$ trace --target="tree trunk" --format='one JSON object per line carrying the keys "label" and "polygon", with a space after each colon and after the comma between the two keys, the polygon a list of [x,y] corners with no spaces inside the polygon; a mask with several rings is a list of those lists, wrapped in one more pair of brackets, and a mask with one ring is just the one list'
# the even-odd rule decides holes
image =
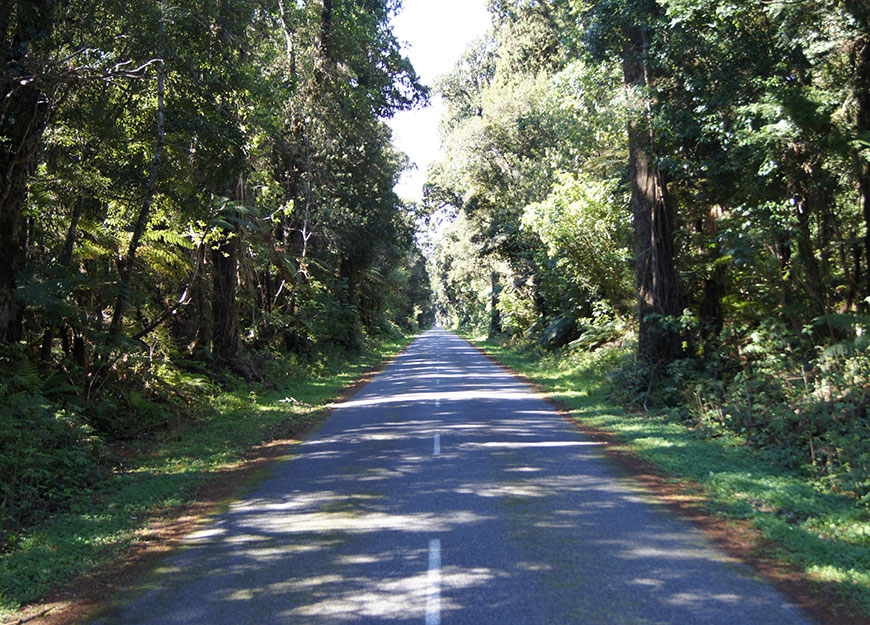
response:
{"label": "tree trunk", "polygon": [[340,276],[345,282],[344,297],[342,302],[349,312],[343,320],[347,327],[342,341],[346,349],[350,352],[358,352],[362,346],[362,338],[359,325],[359,273],[356,262],[349,257],[343,255],[340,262]]}
{"label": "tree trunk", "polygon": [[[74,206],[64,244],[58,258],[58,265],[64,269],[69,270],[71,264],[78,227],[86,200],[81,197]],[[40,358],[43,363],[50,362],[53,345],[55,324],[58,319],[49,319],[43,337]]]}
{"label": "tree trunk", "polygon": [[15,340],[20,333],[18,325],[21,317],[15,309],[15,292],[22,261],[21,256],[24,243],[23,211],[27,197],[27,182],[33,171],[49,111],[48,99],[40,87],[39,68],[28,66],[26,52],[34,54],[33,50],[50,38],[53,30],[55,2],[51,0],[4,3],[4,8],[0,9],[0,35],[3,39],[0,49],[0,344]]}
{"label": "tree trunk", "polygon": [[219,362],[231,360],[237,356],[240,342],[239,317],[237,297],[238,283],[238,270],[240,242],[237,233],[225,231],[220,243],[212,252],[214,286],[212,303],[213,317],[213,352],[215,359]]}
{"label": "tree trunk", "polygon": [[774,246],[779,267],[779,274],[781,286],[780,295],[780,315],[784,323],[788,324],[790,322],[789,311],[794,308],[793,293],[794,289],[793,282],[794,273],[791,242],[788,233],[779,230],[774,237]]}
{"label": "tree trunk", "polygon": [[633,220],[639,323],[639,357],[651,362],[668,362],[682,356],[682,343],[679,329],[673,321],[681,314],[681,297],[674,259],[674,213],[667,192],[663,174],[655,162],[653,138],[650,123],[650,102],[646,93],[649,83],[645,61],[647,35],[643,28],[635,27],[627,35],[623,50],[623,66],[624,80],[631,108],[628,124],[629,164],[632,191],[631,202]]}
{"label": "tree trunk", "polygon": [[[810,305],[810,313],[815,316],[825,315],[828,311],[827,299],[822,282],[820,268],[815,253],[811,228],[812,205],[810,200],[802,200],[798,202],[797,213],[799,228],[798,235],[798,252],[804,275],[803,285],[806,290]],[[806,311],[804,311],[800,318],[805,319]]]}
{"label": "tree trunk", "polygon": [[202,250],[203,257],[195,262],[201,262],[204,269],[196,278],[192,286],[191,296],[193,304],[194,324],[193,334],[188,346],[189,351],[195,354],[203,350],[211,350],[213,346],[213,332],[214,328],[213,313],[213,300],[211,293],[214,283],[213,268],[208,266],[207,259],[208,250]]}
{"label": "tree trunk", "polygon": [[[858,135],[866,139],[870,133],[870,36],[864,36],[856,43],[855,66],[855,79],[854,92],[857,106],[856,117],[856,130]],[[864,149],[865,155],[859,157],[859,175],[858,182],[862,212],[865,229],[863,245],[864,251],[864,268],[863,273],[860,267],[856,267],[856,274],[863,275],[861,290],[857,298],[859,302],[870,295],[870,162]]]}
{"label": "tree trunk", "polygon": [[331,35],[333,28],[333,0],[322,0],[321,18],[320,29],[318,36],[318,45],[319,51],[318,55],[321,59],[325,59],[329,58],[330,52]]}
{"label": "tree trunk", "polygon": [[[700,255],[707,256],[706,262],[710,269],[710,273],[703,278],[703,290],[699,316],[700,324],[700,335],[705,349],[712,346],[724,327],[725,318],[722,301],[725,291],[726,265],[716,262],[722,257],[717,245],[712,253],[702,249],[698,251]],[[718,232],[718,222],[724,212],[722,208],[718,206],[710,210],[699,228],[706,241],[714,240]]]}
{"label": "tree trunk", "polygon": [[[165,141],[164,114],[165,108],[165,69],[162,59],[157,65],[157,85],[156,136],[155,150],[150,163],[149,178],[137,219],[134,226],[126,257],[119,264],[119,291],[116,299],[109,332],[109,344],[114,343],[120,335],[123,327],[123,318],[132,293],[130,283],[139,247],[149,221],[152,207],[157,188],[158,176],[162,160]],[[161,56],[165,45],[165,4],[161,4],[160,46]]]}
{"label": "tree trunk", "polygon": [[501,291],[498,272],[493,270],[491,273],[491,285],[490,324],[488,333],[490,338],[498,336],[502,331],[502,326],[500,312],[498,306],[499,295]]}

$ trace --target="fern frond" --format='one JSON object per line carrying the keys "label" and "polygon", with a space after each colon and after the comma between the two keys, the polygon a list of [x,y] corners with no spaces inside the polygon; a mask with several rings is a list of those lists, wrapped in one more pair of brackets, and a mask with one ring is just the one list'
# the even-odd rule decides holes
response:
{"label": "fern frond", "polygon": [[864,329],[870,328],[870,315],[865,315],[853,313],[833,313],[817,317],[813,320],[812,327],[816,329],[825,327],[844,332],[857,333],[859,328]]}

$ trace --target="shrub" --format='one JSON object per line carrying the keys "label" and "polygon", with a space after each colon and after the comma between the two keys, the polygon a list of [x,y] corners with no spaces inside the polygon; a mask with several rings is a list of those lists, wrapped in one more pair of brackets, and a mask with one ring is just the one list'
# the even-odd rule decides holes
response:
{"label": "shrub", "polygon": [[769,320],[745,334],[739,354],[711,354],[705,359],[682,359],[661,367],[633,360],[627,361],[613,374],[616,390],[613,398],[624,404],[666,410],[669,416],[714,436],[726,433],[735,434],[747,444],[761,450],[782,466],[805,471],[829,491],[845,493],[870,505],[870,419],[867,408],[870,403],[870,356],[859,316],[846,319],[840,315],[823,322],[836,330],[837,343],[815,347],[806,339],[819,332],[807,332],[803,339],[791,333],[777,320]]}
{"label": "shrub", "polygon": [[106,448],[74,407],[64,407],[46,396],[46,385],[30,366],[26,366],[0,381],[0,454],[0,553],[11,545],[22,528],[39,521],[60,507],[81,498],[83,490],[92,485],[103,473],[102,466]]}

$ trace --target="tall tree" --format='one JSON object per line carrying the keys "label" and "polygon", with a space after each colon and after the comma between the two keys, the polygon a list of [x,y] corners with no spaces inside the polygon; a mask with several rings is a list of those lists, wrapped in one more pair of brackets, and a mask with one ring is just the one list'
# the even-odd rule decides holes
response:
{"label": "tall tree", "polygon": [[49,64],[57,6],[54,0],[18,0],[4,3],[0,11],[0,125],[0,227],[0,343],[15,341],[20,337],[20,319],[15,302],[15,292],[23,262],[24,232],[23,213],[27,196],[27,184],[36,166],[39,147],[49,116],[49,100],[52,78],[47,71]]}
{"label": "tall tree", "polygon": [[608,1],[594,3],[587,14],[593,25],[588,32],[587,43],[599,59],[614,53],[621,57],[628,108],[627,128],[631,190],[631,210],[633,217],[635,266],[638,295],[639,353],[641,357],[654,362],[667,362],[681,356],[681,333],[674,323],[682,309],[682,296],[675,261],[674,240],[676,225],[673,201],[668,190],[666,175],[660,165],[661,156],[656,136],[654,119],[656,83],[660,76],[652,51],[661,23],[661,10],[655,0]]}
{"label": "tall tree", "polygon": [[629,169],[632,187],[631,204],[633,218],[635,259],[638,292],[639,354],[650,361],[670,361],[681,355],[681,336],[673,321],[681,313],[681,295],[674,257],[675,213],[664,174],[657,162],[655,137],[651,117],[650,89],[654,74],[649,58],[651,27],[649,22],[657,16],[657,8],[654,2],[646,2],[637,8],[636,22],[625,27],[622,55],[623,72],[629,100],[628,129]]}

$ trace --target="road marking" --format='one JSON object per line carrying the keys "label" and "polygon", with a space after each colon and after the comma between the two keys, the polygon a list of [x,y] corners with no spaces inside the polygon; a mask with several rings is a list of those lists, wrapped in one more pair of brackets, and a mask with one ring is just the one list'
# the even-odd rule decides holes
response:
{"label": "road marking", "polygon": [[431,539],[429,543],[429,568],[427,582],[427,587],[426,625],[440,625],[441,621],[441,546],[440,539]]}
{"label": "road marking", "polygon": [[433,451],[433,455],[437,456],[441,454],[440,434],[435,434],[434,437]]}

